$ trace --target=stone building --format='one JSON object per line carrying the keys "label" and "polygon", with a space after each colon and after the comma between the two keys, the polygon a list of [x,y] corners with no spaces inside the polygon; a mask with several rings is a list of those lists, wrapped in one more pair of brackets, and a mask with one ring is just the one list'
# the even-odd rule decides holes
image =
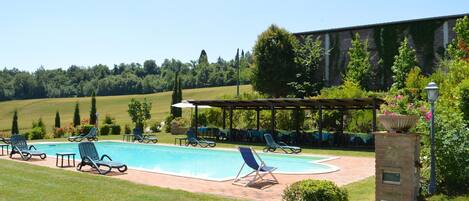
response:
{"label": "stone building", "polygon": [[294,33],[296,37],[307,36],[311,36],[322,41],[323,47],[326,51],[319,73],[322,76],[326,86],[337,85],[341,84],[343,75],[345,72],[348,60],[347,52],[351,45],[351,41],[355,33],[359,33],[362,40],[368,40],[368,46],[373,69],[376,75],[373,88],[378,89],[388,89],[392,84],[392,74],[391,67],[394,61],[394,57],[397,53],[400,44],[404,37],[408,37],[411,46],[416,50],[419,66],[424,74],[431,74],[436,67],[437,61],[445,56],[445,47],[452,41],[455,36],[453,29],[456,19],[469,15],[469,13],[464,14],[409,20],[340,28]]}

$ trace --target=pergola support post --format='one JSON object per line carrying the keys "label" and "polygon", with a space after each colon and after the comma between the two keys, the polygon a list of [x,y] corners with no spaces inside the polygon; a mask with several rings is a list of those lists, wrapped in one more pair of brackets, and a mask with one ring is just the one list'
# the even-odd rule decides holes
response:
{"label": "pergola support post", "polygon": [[323,120],[322,109],[322,105],[320,105],[319,108],[319,116],[318,123],[319,139],[319,146],[321,146],[323,141]]}
{"label": "pergola support post", "polygon": [[271,109],[271,129],[272,135],[275,135],[275,111],[276,113],[275,108],[272,104]]}
{"label": "pergola support post", "polygon": [[376,105],[376,101],[377,100],[373,99],[373,103],[371,104],[373,104],[372,113],[372,131],[375,132],[376,132],[377,128],[376,117],[377,116],[376,111],[377,103]]}
{"label": "pergola support post", "polygon": [[260,129],[260,109],[256,109],[256,113],[257,119],[256,118],[257,122],[256,120],[256,127],[258,132]]}
{"label": "pergola support post", "polygon": [[227,128],[226,127],[226,112],[225,108],[222,108],[222,115],[223,129]]}
{"label": "pergola support post", "polygon": [[194,121],[195,125],[195,135],[197,138],[198,134],[198,105],[195,105],[195,123]]}
{"label": "pergola support post", "polygon": [[230,123],[229,127],[230,125],[230,131],[229,129],[230,136],[233,136],[233,109],[231,106],[229,109],[229,119]]}
{"label": "pergola support post", "polygon": [[300,117],[299,119],[300,113],[300,109],[298,106],[295,111],[294,109],[295,114],[296,132],[297,139],[299,139],[300,135]]}

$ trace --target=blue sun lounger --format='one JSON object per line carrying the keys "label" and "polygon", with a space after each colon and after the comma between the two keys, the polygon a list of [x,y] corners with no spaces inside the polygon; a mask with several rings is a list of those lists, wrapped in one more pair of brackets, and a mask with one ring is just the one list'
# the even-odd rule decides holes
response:
{"label": "blue sun lounger", "polygon": [[301,152],[302,151],[300,147],[292,146],[288,146],[286,143],[279,141],[277,144],[274,140],[271,134],[267,133],[263,135],[265,136],[264,137],[266,142],[266,147],[264,148],[264,152],[275,152],[276,149],[280,149],[286,153],[290,154],[294,153],[296,154]]}
{"label": "blue sun lounger", "polygon": [[16,134],[11,137],[11,145],[12,149],[10,153],[10,157],[11,159],[14,154],[20,154],[22,159],[26,161],[30,159],[33,156],[38,156],[42,159],[44,159],[48,156],[43,152],[39,151],[32,145],[28,147],[25,137],[21,135]]}
{"label": "blue sun lounger", "polygon": [[[80,171],[83,166],[88,165],[97,170],[100,174],[104,175],[110,172],[111,172],[112,168],[117,168],[119,172],[123,172],[127,171],[127,165],[126,165],[122,163],[112,161],[112,160],[109,156],[105,154],[100,157],[93,142],[81,142],[78,144],[81,160],[77,167],[77,170]],[[104,166],[108,168],[107,170],[101,170],[99,167]],[[104,161],[105,156],[109,161]]]}
{"label": "blue sun lounger", "polygon": [[215,147],[216,145],[216,143],[215,142],[206,140],[202,138],[198,138],[196,137],[194,132],[193,129],[189,129],[187,132],[187,141],[186,146],[190,145],[194,146],[194,147],[198,145],[204,148],[209,147]]}
{"label": "blue sun lounger", "polygon": [[89,141],[98,141],[97,135],[97,131],[96,127],[94,127],[88,132],[90,133],[84,133],[76,136],[72,136],[67,139],[71,142],[80,142],[84,139],[86,138]]}
{"label": "blue sun lounger", "polygon": [[147,143],[151,142],[156,143],[158,142],[158,140],[155,135],[148,135],[142,134],[141,130],[137,128],[136,127],[133,131],[133,141],[137,141],[141,143]]}
{"label": "blue sun lounger", "polygon": [[[237,185],[248,186],[253,184],[258,181],[265,181],[270,182],[275,184],[279,183],[277,179],[273,174],[273,173],[277,168],[265,165],[265,163],[253,149],[249,147],[238,147],[244,162],[242,166],[232,184]],[[253,171],[242,177],[240,175],[245,165],[251,168]],[[265,179],[264,176],[270,174],[273,179]],[[254,174],[253,178],[249,179],[250,175],[252,177],[253,173]],[[256,157],[260,162],[260,164],[257,162]]]}

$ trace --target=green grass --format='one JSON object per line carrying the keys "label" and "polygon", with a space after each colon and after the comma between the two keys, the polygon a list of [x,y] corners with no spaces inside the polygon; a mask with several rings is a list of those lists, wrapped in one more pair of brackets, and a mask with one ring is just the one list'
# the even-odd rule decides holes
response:
{"label": "green grass", "polygon": [[[375,199],[375,177],[373,176],[360,181],[349,184],[344,186],[344,188],[348,190],[349,196],[349,200],[352,201],[374,201]],[[436,195],[426,199],[426,200],[431,201],[465,201],[469,200],[469,194],[464,195],[454,196],[443,195],[439,194],[441,195]]]}
{"label": "green grass", "polygon": [[439,194],[441,195],[436,195],[431,197],[426,200],[431,201],[468,201],[469,199],[469,194],[464,195],[454,196],[443,195]]}
{"label": "green grass", "polygon": [[[20,129],[28,129],[32,127],[32,121],[37,121],[41,116],[49,130],[54,125],[55,111],[59,111],[61,115],[62,126],[72,123],[75,103],[78,101],[80,105],[80,114],[81,118],[89,118],[89,114],[91,99],[90,97],[82,97],[80,98],[54,98],[42,99],[20,100],[0,102],[0,131],[6,131],[11,129],[13,110],[18,109],[19,125]],[[171,99],[171,92],[138,95],[108,96],[97,97],[97,108],[101,121],[107,113],[116,119],[117,123],[122,125],[131,123],[127,110],[131,98],[141,99],[146,98],[150,100],[153,105],[151,122],[162,121],[168,115]],[[193,89],[183,90],[183,99],[215,99],[225,95],[234,95],[236,92],[236,86],[228,86],[226,87],[220,87]],[[247,92],[252,90],[250,85],[244,85],[240,87],[240,93]]]}
{"label": "green grass", "polygon": [[0,200],[10,201],[15,200],[47,200],[51,201],[56,200],[119,200],[179,200],[232,200],[232,199],[211,195],[187,192],[180,190],[173,190],[165,188],[156,187],[137,184],[126,181],[105,176],[92,175],[87,173],[82,173],[49,168],[0,159],[0,190],[1,188]]}
{"label": "green grass", "polygon": [[343,188],[347,189],[349,196],[349,200],[352,201],[374,201],[375,199],[375,186],[374,181],[375,183],[375,177],[373,176],[360,181],[349,184],[344,186]]}

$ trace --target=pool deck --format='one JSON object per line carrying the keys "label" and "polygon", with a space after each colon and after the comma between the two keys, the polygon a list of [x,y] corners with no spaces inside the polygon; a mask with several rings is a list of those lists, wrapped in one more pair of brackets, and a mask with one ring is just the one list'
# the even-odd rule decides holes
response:
{"label": "pool deck", "polygon": [[[302,174],[289,175],[283,174],[275,174],[280,184],[268,185],[260,185],[256,187],[243,187],[230,184],[232,180],[220,182],[216,181],[211,181],[185,177],[176,176],[130,169],[125,173],[120,173],[117,171],[110,173],[106,176],[130,181],[136,183],[173,189],[185,190],[190,192],[214,194],[228,197],[251,200],[281,200],[282,191],[288,185],[300,180],[307,179],[321,179],[333,181],[340,186],[358,181],[374,175],[375,171],[375,159],[371,157],[354,157],[342,156],[322,163],[336,166],[341,169],[335,172],[319,174],[310,174],[306,175]],[[35,157],[28,161],[22,161],[18,154],[11,159],[7,156],[0,156],[0,159],[10,160],[48,167],[62,169],[72,171],[76,171],[75,167],[65,168],[59,168],[55,166],[56,156],[49,156],[44,160]],[[94,171],[91,171],[88,165],[81,170],[85,170],[84,174],[98,174]],[[238,166],[241,164],[234,164],[233,165]],[[309,154],[300,154],[304,156]]]}

